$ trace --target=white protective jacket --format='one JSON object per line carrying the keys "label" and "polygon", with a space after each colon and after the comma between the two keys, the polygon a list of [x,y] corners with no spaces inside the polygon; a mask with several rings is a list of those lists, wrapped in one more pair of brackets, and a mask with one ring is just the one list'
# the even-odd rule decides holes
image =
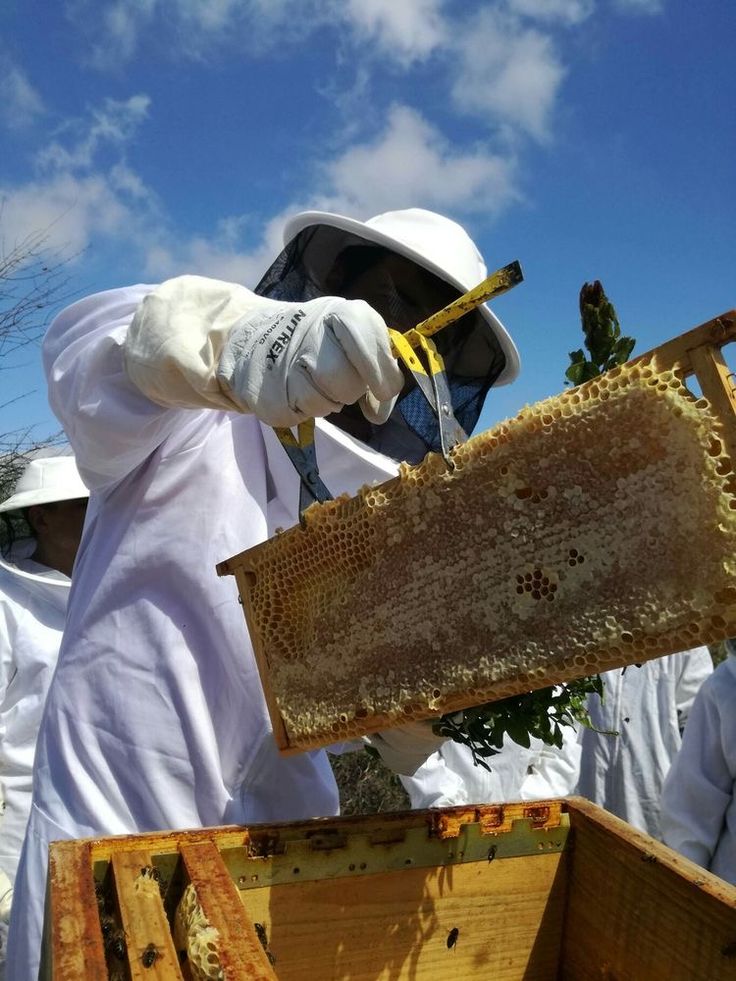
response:
{"label": "white protective jacket", "polygon": [[32,772],[37,736],[46,695],[57,660],[71,582],[66,576],[24,557],[34,548],[34,543],[21,543],[8,562],[0,561],[0,927],[0,962],[3,958],[12,889],[31,806]]}
{"label": "white protective jacket", "polygon": [[0,818],[0,869],[14,879],[31,804],[32,772],[37,736],[46,695],[57,660],[71,582],[63,573],[50,569],[27,558],[17,558],[12,562],[0,561],[0,798],[4,805],[4,812]]}
{"label": "white protective jacket", "polygon": [[[324,751],[284,757],[277,751],[234,577],[217,578],[216,564],[298,521],[299,478],[273,432],[254,417],[218,409],[167,408],[150,401],[129,379],[124,366],[124,341],[135,310],[153,287],[137,286],[87,297],[62,313],[51,326],[43,347],[51,403],[66,431],[91,496],[71,592],[67,628],[38,741],[32,814],[17,883],[8,952],[9,976],[19,981],[36,977],[43,910],[48,842],[55,839],[334,815],[338,810],[337,787]],[[331,493],[354,492],[363,484],[383,481],[396,474],[396,465],[326,423],[319,423],[316,444],[321,474]]]}
{"label": "white protective jacket", "polygon": [[730,655],[703,684],[694,701],[680,751],[673,763],[664,785],[662,795],[662,831],[664,842],[685,856],[736,886],[736,735],[736,657]]}
{"label": "white protective jacket", "polygon": [[571,794],[577,781],[580,751],[576,730],[572,727],[563,727],[563,748],[548,747],[539,739],[532,739],[529,748],[523,747],[507,737],[500,752],[487,760],[490,770],[474,764],[471,753],[465,746],[449,740],[421,766],[412,777],[399,777],[410,798],[413,809],[483,803],[492,803],[560,797]]}
{"label": "white protective jacket", "polygon": [[582,728],[580,734],[582,750],[580,778],[576,792],[605,808],[637,828],[660,839],[660,799],[663,781],[681,744],[681,731],[685,725],[697,691],[713,670],[711,657],[707,648],[701,647],[645,662],[640,667],[632,666],[603,673],[604,702],[596,695],[589,696],[588,707],[593,725],[598,731]]}

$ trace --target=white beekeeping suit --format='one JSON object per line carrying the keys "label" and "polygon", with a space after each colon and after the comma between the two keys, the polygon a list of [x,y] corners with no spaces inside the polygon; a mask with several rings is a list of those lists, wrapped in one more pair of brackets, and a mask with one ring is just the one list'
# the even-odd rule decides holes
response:
{"label": "white beekeeping suit", "polygon": [[[43,344],[50,400],[69,437],[92,497],[74,575],[64,639],[39,736],[31,816],[18,875],[8,950],[12,981],[34,981],[38,965],[49,841],[66,838],[306,818],[338,813],[338,791],[324,751],[282,756],[278,753],[233,577],[217,578],[215,564],[264,540],[277,526],[295,523],[300,481],[270,425],[293,425],[308,416],[332,414],[338,425],[320,423],[315,444],[322,478],[333,495],[394,476],[396,463],[366,445],[386,432],[393,447],[408,439],[424,452],[433,440],[391,351],[383,315],[401,329],[414,324],[483,279],[486,267],[463,229],[438,215],[410,209],[363,222],[317,213],[299,216],[286,227],[287,246],[254,292],[237,285],[187,275],[160,285],[123,288],[86,298],[59,315]],[[519,366],[513,343],[486,307],[447,343],[471,346],[447,353],[451,385],[455,362],[461,370],[465,429],[472,428],[490,383],[513,378]],[[422,740],[421,758],[408,730],[400,767],[411,773],[437,744]],[[359,401],[362,406],[345,420],[341,409]]]}
{"label": "white beekeeping suit", "polygon": [[416,809],[457,805],[543,799],[566,796],[572,793],[578,779],[580,748],[575,727],[563,727],[563,745],[561,749],[544,744],[540,739],[532,738],[527,749],[506,736],[500,753],[487,759],[490,770],[474,764],[471,752],[464,746],[448,739],[411,777],[400,776],[401,781],[409,796],[412,807]]}
{"label": "white beekeeping suit", "polygon": [[[12,899],[12,888],[31,806],[32,772],[37,736],[46,695],[57,660],[71,583],[69,576],[32,559],[37,543],[32,537],[12,543],[4,559],[0,557],[0,944],[0,978]],[[0,513],[11,513],[59,501],[87,498],[88,492],[80,478],[72,456],[38,457],[29,463],[16,485],[13,494],[0,504]]]}
{"label": "white beekeeping suit", "polygon": [[682,746],[672,765],[664,784],[662,796],[662,833],[665,843],[693,861],[729,882],[736,885],[736,736],[736,656],[732,651],[705,682],[696,696],[683,737]]}
{"label": "white beekeeping suit", "polygon": [[581,748],[581,769],[577,792],[650,835],[660,838],[660,800],[663,781],[681,744],[681,734],[697,691],[712,671],[712,660],[706,647],[702,647],[648,661],[640,665],[603,673],[604,701],[594,694],[588,697],[588,707],[593,725],[598,731],[582,728],[580,732]]}

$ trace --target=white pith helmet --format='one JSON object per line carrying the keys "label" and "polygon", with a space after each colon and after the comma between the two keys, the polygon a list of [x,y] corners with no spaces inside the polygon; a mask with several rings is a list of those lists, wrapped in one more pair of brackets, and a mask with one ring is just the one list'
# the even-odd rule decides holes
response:
{"label": "white pith helmet", "polygon": [[0,504],[0,512],[17,510],[41,504],[85,498],[89,498],[89,490],[82,481],[73,456],[37,457],[29,462],[15,485],[12,495]]}
{"label": "white pith helmet", "polygon": [[[384,247],[414,262],[463,293],[474,287],[487,276],[486,264],[472,240],[462,226],[450,219],[434,212],[417,208],[382,213],[364,222],[333,213],[313,211],[299,213],[287,221],[284,228],[284,242],[286,246],[301,232],[310,226],[327,225],[356,236],[366,242]],[[520,367],[520,360],[517,348],[501,322],[486,304],[477,308],[490,327],[505,357],[505,366],[494,382],[494,386],[509,383],[517,377]],[[332,266],[335,256],[322,252],[319,258],[326,271]]]}

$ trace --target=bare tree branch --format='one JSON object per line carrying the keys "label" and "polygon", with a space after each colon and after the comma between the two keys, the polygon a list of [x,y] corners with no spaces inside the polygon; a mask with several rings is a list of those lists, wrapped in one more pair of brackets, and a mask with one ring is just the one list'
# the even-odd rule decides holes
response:
{"label": "bare tree branch", "polygon": [[[75,257],[49,245],[51,225],[43,230],[32,232],[10,246],[6,245],[3,229],[3,206],[0,202],[0,372],[20,369],[16,360],[8,364],[8,358],[21,348],[39,341],[45,332],[50,317],[60,307],[71,300],[75,295],[68,269],[70,263]],[[35,427],[29,425],[6,432],[0,431],[0,501],[8,495],[27,462],[42,449],[63,444],[65,440],[62,432],[40,438],[34,434]],[[22,400],[25,396],[21,395],[0,403],[0,410]]]}
{"label": "bare tree branch", "polygon": [[20,348],[40,339],[45,331],[50,314],[56,309],[73,298],[75,294],[68,271],[69,264],[75,257],[49,245],[49,228],[31,233],[11,246],[7,246],[1,231],[3,210],[0,204],[0,361]]}

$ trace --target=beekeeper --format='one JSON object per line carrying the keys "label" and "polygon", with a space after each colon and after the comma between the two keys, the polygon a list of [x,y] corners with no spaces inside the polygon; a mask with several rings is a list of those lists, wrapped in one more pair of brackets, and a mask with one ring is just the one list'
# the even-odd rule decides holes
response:
{"label": "beekeeper", "polygon": [[[436,419],[392,356],[386,325],[406,330],[483,279],[487,271],[478,250],[460,225],[434,213],[412,208],[362,222],[318,212],[300,214],[286,224],[284,249],[253,292],[239,285],[191,276],[89,296],[60,314],[48,331],[43,352],[51,405],[67,431],[83,477],[91,490],[90,511],[77,563],[65,638],[39,737],[32,812],[18,878],[8,954],[17,981],[36,976],[43,909],[48,841],[71,837],[302,818],[338,813],[338,794],[325,752],[282,757],[277,750],[233,578],[217,578],[215,564],[263,540],[277,528],[297,521],[298,477],[270,426],[291,426],[310,416],[329,417],[318,429],[316,447],[322,477],[333,495],[394,476],[397,465],[386,455],[416,459],[438,445]],[[482,308],[439,336],[461,425],[472,430],[490,385],[511,381],[519,369],[515,347],[490,309]],[[440,744],[427,725],[415,724],[376,741],[392,766],[409,774]]]}
{"label": "beekeeper", "polygon": [[661,839],[660,802],[663,782],[681,745],[681,733],[686,723],[697,691],[713,669],[711,656],[706,646],[651,660],[644,663],[606,672],[602,675],[604,690],[603,702],[597,694],[589,695],[587,705],[594,729],[581,728],[580,777],[576,791],[641,830]]}
{"label": "beekeeper", "polygon": [[673,763],[664,784],[662,796],[662,832],[665,843],[693,861],[736,886],[736,714],[733,707],[736,694],[736,647],[733,640],[728,642],[728,656],[705,682],[696,696],[680,750]]}
{"label": "beekeeper", "polygon": [[410,776],[400,775],[400,780],[409,796],[412,808],[419,809],[471,804],[543,799],[566,796],[572,793],[578,780],[580,751],[576,727],[562,727],[563,743],[561,748],[548,745],[536,737],[530,737],[530,746],[522,746],[506,735],[501,750],[486,760],[487,768],[475,762],[471,751],[463,744],[448,740]]}
{"label": "beekeeper", "polygon": [[43,456],[29,461],[10,496],[0,503],[0,512],[6,521],[7,535],[0,566],[0,965],[3,959],[15,876],[31,805],[32,769],[38,731],[46,695],[57,659],[71,582],[70,576],[81,535],[88,495],[72,456]]}

